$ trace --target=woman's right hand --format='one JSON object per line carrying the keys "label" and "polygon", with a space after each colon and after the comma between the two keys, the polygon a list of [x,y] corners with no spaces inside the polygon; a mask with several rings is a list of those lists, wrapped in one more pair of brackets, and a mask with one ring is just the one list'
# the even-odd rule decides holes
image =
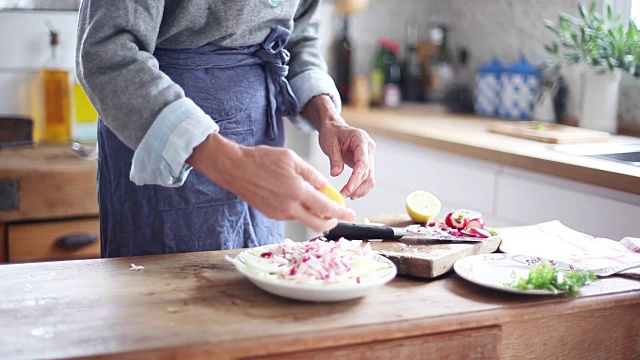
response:
{"label": "woman's right hand", "polygon": [[206,175],[217,184],[238,195],[250,205],[272,219],[281,220],[298,220],[314,231],[319,232],[327,231],[336,226],[337,221],[354,221],[355,212],[334,202],[317,190],[323,188],[328,181],[312,167],[291,150],[267,146],[245,147],[224,138],[218,134],[211,134],[205,141],[195,148],[187,163]]}

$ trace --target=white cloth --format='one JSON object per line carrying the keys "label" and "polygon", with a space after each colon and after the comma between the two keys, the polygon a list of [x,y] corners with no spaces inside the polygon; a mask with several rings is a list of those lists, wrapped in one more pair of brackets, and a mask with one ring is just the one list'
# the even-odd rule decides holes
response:
{"label": "white cloth", "polygon": [[558,220],[535,225],[505,228],[500,229],[500,235],[502,239],[500,250],[506,253],[541,257],[565,262],[576,267],[591,270],[598,276],[621,275],[640,278],[640,239],[628,237],[619,242],[610,239],[594,237],[566,227]]}

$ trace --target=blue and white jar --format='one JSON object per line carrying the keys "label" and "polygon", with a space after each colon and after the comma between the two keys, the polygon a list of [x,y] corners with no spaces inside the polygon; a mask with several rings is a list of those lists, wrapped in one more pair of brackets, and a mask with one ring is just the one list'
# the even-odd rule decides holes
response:
{"label": "blue and white jar", "polygon": [[476,113],[483,116],[497,116],[499,113],[499,109],[501,98],[501,77],[504,67],[499,60],[495,59],[489,63],[479,68],[476,74],[476,85],[474,97],[474,105]]}
{"label": "blue and white jar", "polygon": [[499,109],[499,116],[507,119],[522,120],[530,120],[532,117],[536,96],[541,80],[541,74],[539,69],[533,66],[522,56],[520,60],[505,70],[501,75],[501,97]]}

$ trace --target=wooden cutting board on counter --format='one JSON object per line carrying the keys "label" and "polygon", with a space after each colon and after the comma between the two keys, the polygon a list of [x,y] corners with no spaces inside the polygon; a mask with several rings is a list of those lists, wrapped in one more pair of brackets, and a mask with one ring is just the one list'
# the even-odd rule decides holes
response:
{"label": "wooden cutting board on counter", "polygon": [[487,128],[490,132],[533,140],[548,143],[560,144],[565,143],[590,142],[597,142],[608,141],[610,134],[606,132],[558,124],[533,121],[502,121],[489,124]]}
{"label": "wooden cutting board on counter", "polygon": [[[467,243],[448,243],[417,245],[409,245],[405,247],[396,241],[370,241],[373,250],[392,261],[396,266],[399,274],[427,278],[433,278],[451,271],[455,262],[459,259],[468,256],[495,252],[501,243],[498,235],[487,239],[483,242]],[[412,224],[411,220],[407,214],[386,214],[370,219],[371,222],[400,227]]]}

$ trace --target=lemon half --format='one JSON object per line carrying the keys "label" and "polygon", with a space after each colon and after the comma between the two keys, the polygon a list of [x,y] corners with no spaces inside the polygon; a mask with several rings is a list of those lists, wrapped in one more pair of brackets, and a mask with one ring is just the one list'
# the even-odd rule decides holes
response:
{"label": "lemon half", "polygon": [[406,209],[408,214],[414,222],[420,223],[424,224],[437,217],[441,210],[442,205],[439,199],[429,192],[418,190],[409,194],[406,199]]}
{"label": "lemon half", "polygon": [[329,198],[342,206],[345,206],[346,204],[344,199],[338,190],[333,187],[332,185],[328,184],[327,185],[320,189],[318,190],[322,193]]}

